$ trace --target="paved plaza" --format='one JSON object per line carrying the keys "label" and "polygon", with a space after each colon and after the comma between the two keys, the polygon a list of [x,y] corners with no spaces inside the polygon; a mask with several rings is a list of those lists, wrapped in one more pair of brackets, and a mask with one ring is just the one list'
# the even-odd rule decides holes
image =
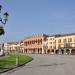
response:
{"label": "paved plaza", "polygon": [[34,60],[27,64],[25,64],[27,65],[16,69],[0,75],[75,75],[75,55],[41,55],[35,54],[37,55],[29,55],[31,56],[35,59]]}

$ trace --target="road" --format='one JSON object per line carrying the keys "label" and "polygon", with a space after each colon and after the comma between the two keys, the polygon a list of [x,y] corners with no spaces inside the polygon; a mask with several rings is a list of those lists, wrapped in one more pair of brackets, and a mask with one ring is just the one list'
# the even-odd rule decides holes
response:
{"label": "road", "polygon": [[22,67],[16,69],[3,74],[0,75],[75,75],[75,56],[73,55],[74,56],[70,55],[71,56],[65,55],[29,55],[31,56],[35,59],[34,60]]}

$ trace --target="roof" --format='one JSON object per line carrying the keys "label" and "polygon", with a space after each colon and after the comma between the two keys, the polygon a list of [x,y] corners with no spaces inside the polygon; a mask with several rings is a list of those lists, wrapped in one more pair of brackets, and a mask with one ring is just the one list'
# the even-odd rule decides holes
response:
{"label": "roof", "polygon": [[69,33],[67,34],[59,34],[53,35],[56,37],[68,36],[75,35],[75,33]]}
{"label": "roof", "polygon": [[42,34],[35,34],[37,35],[28,36],[30,37],[25,37],[25,39],[27,39],[32,37],[36,37],[43,36],[48,37],[50,35]]}

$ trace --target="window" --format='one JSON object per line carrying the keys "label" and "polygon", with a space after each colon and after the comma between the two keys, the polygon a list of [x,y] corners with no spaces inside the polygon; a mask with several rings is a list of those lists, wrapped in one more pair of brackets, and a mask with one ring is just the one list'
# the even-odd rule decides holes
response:
{"label": "window", "polygon": [[72,42],[72,38],[68,38],[68,42]]}
{"label": "window", "polygon": [[53,39],[54,41],[54,38]]}
{"label": "window", "polygon": [[58,45],[58,48],[61,48],[61,45]]}
{"label": "window", "polygon": [[75,39],[74,37],[74,41],[75,43]]}
{"label": "window", "polygon": [[52,49],[52,46],[49,47]]}
{"label": "window", "polygon": [[67,41],[67,39],[63,39],[63,42],[66,43]]}
{"label": "window", "polygon": [[52,38],[49,39],[52,40]]}
{"label": "window", "polygon": [[52,44],[52,42],[49,43]]}
{"label": "window", "polygon": [[59,38],[58,43],[61,43],[61,39],[60,40]]}
{"label": "window", "polygon": [[70,43],[66,43],[65,45],[64,43],[64,47],[70,47]]}
{"label": "window", "polygon": [[55,42],[56,44],[56,39]]}

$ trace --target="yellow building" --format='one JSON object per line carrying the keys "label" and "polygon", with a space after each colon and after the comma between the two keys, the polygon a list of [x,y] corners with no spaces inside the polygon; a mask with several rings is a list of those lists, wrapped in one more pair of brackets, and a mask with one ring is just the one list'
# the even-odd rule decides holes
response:
{"label": "yellow building", "polygon": [[24,53],[24,44],[22,39],[19,43],[19,53]]}
{"label": "yellow building", "polygon": [[50,53],[51,54],[75,54],[75,33],[70,33],[72,34],[67,34],[59,35],[55,35],[48,37],[48,41],[47,39],[48,43],[48,50]]}
{"label": "yellow building", "polygon": [[16,48],[19,47],[19,50],[18,48],[18,52],[23,53],[23,49],[21,48],[20,49],[20,45],[21,47],[22,45],[23,42],[7,42],[9,43],[4,43],[4,48],[5,52],[14,53],[16,52]]}
{"label": "yellow building", "polygon": [[16,52],[16,47],[21,44],[18,42],[7,42],[9,43],[4,43],[4,48],[5,52],[14,53]]}
{"label": "yellow building", "polygon": [[48,48],[47,53],[49,54],[50,53],[51,54],[55,54],[55,45],[56,47],[55,42],[55,36],[49,36],[47,39],[48,45],[47,43]]}

